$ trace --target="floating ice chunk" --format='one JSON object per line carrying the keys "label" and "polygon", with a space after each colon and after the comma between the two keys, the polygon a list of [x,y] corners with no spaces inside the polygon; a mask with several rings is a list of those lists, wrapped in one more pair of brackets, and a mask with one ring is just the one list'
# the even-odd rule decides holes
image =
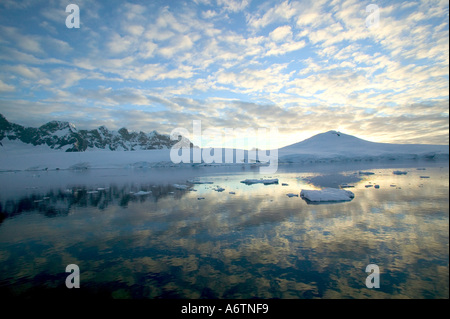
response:
{"label": "floating ice chunk", "polygon": [[139,192],[132,194],[135,196],[142,196],[147,195],[153,193],[150,191],[139,191]]}
{"label": "floating ice chunk", "polygon": [[300,194],[302,198],[312,202],[333,202],[346,201],[350,201],[354,198],[354,194],[351,192],[346,190],[333,188],[327,188],[322,190],[302,190]]}
{"label": "floating ice chunk", "polygon": [[408,173],[406,171],[402,171],[396,170],[398,171],[393,171],[393,174],[398,175],[405,175]]}
{"label": "floating ice chunk", "polygon": [[173,186],[177,189],[182,190],[186,190],[189,186],[187,185],[173,184]]}
{"label": "floating ice chunk", "polygon": [[298,197],[298,194],[290,193],[286,194],[288,197]]}
{"label": "floating ice chunk", "polygon": [[215,182],[209,181],[203,181],[191,180],[187,180],[188,183],[195,184],[212,184]]}
{"label": "floating ice chunk", "polygon": [[248,185],[260,183],[267,185],[272,184],[278,184],[278,179],[247,179],[240,182]]}

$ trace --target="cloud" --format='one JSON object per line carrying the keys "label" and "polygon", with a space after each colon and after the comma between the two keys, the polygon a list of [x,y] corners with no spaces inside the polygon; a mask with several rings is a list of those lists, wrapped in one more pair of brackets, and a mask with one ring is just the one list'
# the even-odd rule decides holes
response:
{"label": "cloud", "polygon": [[292,38],[292,31],[290,26],[286,25],[284,26],[282,26],[278,27],[271,32],[270,32],[269,36],[273,41],[278,42],[287,38]]}
{"label": "cloud", "polygon": [[[27,1],[14,5],[8,1],[2,4],[3,8],[8,7],[12,15],[3,19],[0,25],[0,64],[2,72],[0,87],[5,102],[0,108],[13,112],[6,104],[10,102],[29,116],[38,116],[35,108],[47,113],[48,117],[70,114],[83,123],[82,114],[95,114],[98,122],[118,124],[121,120],[162,127],[162,123],[187,123],[195,118],[212,127],[243,125],[253,126],[275,124],[282,128],[285,139],[291,141],[307,134],[342,127],[357,135],[379,127],[379,132],[373,133],[380,141],[405,139],[419,141],[422,135],[426,141],[448,141],[445,129],[448,112],[442,108],[448,99],[448,2],[442,1],[393,2],[380,7],[380,24],[378,28],[366,28],[366,4],[351,0],[324,1],[302,0],[263,1],[198,0],[188,4],[124,3],[120,6],[107,5],[97,1],[80,1],[82,25],[78,31],[63,27],[66,16],[63,3],[57,1],[44,5]],[[418,124],[419,138],[412,137],[414,119]],[[36,21],[22,19],[32,12],[37,16]],[[124,108],[134,115],[127,117]],[[399,134],[401,129],[412,135]],[[24,109],[27,99],[30,111]],[[140,115],[151,120],[140,120]]]}
{"label": "cloud", "polygon": [[11,92],[15,91],[15,87],[12,85],[11,85],[4,83],[1,79],[0,82],[0,92]]}
{"label": "cloud", "polygon": [[217,0],[217,4],[222,7],[225,11],[236,12],[242,11],[244,9],[249,5],[250,1],[251,0]]}

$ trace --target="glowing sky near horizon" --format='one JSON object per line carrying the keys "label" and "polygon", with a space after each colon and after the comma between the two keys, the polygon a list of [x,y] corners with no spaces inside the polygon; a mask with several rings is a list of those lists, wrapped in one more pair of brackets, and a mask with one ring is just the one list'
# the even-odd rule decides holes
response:
{"label": "glowing sky near horizon", "polygon": [[[320,132],[336,130],[375,142],[435,144],[449,144],[449,6],[447,0],[397,1],[308,0],[294,1],[217,0],[172,1],[1,0],[0,8],[0,111],[9,121],[29,126],[39,126],[51,120],[71,121],[80,129],[91,129],[103,125],[116,130],[122,127],[137,131],[169,133],[178,126],[192,131],[193,121],[201,121],[203,129],[277,128],[280,136],[278,147],[297,142]],[[66,6],[73,3],[80,7],[80,28],[66,28]],[[379,7],[379,24],[368,28],[366,7],[372,3]]]}

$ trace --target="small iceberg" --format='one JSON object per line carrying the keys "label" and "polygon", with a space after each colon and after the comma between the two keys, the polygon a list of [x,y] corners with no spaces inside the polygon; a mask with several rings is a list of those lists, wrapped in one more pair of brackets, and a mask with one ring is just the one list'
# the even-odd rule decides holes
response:
{"label": "small iceberg", "polygon": [[187,185],[173,184],[173,188],[174,187],[179,190],[185,190],[189,188],[189,186]]}
{"label": "small iceberg", "polygon": [[243,183],[247,185],[258,184],[256,183],[261,183],[265,185],[274,184],[278,184],[278,179],[247,179],[240,182]]}
{"label": "small iceberg", "polygon": [[402,171],[396,170],[398,171],[393,171],[393,174],[398,175],[405,175],[408,173],[406,171]]}
{"label": "small iceberg", "polygon": [[350,201],[354,198],[354,194],[350,191],[345,190],[341,189],[331,188],[327,188],[322,190],[301,190],[300,197],[308,201],[313,202],[333,202]]}
{"label": "small iceberg", "polygon": [[359,174],[362,175],[373,175],[376,173],[372,172],[367,172],[359,171]]}
{"label": "small iceberg", "polygon": [[187,180],[188,183],[195,184],[212,184],[215,182],[209,181],[205,181],[191,180]]}
{"label": "small iceberg", "polygon": [[141,196],[148,195],[152,193],[151,191],[140,191],[133,194],[135,196]]}

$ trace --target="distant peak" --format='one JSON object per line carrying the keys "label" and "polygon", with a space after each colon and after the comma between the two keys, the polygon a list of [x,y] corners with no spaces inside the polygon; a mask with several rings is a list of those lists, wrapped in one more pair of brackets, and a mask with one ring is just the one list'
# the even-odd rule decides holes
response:
{"label": "distant peak", "polygon": [[339,136],[342,134],[338,131],[334,130],[331,130],[325,133],[331,134],[335,134],[335,135]]}

